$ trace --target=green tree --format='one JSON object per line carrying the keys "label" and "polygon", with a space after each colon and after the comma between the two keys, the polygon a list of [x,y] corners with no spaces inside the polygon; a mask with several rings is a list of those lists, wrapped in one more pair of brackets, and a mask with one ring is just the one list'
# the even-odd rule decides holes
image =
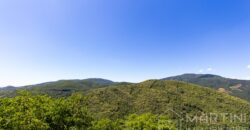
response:
{"label": "green tree", "polygon": [[0,98],[0,129],[9,129],[32,130],[37,130],[56,129],[60,130],[79,129],[86,129],[90,127],[93,119],[91,114],[89,113],[85,103],[86,99],[83,95],[79,94],[75,94],[67,98],[52,98],[45,95],[33,95],[27,91],[19,91],[18,96],[11,98]]}
{"label": "green tree", "polygon": [[0,98],[0,129],[7,129],[30,130],[81,130],[175,130],[175,126],[167,117],[154,115],[150,113],[139,115],[134,114],[130,115],[124,119],[111,120],[107,118],[96,120],[93,119],[93,115],[88,111],[87,104],[87,98],[81,94],[77,93],[69,97],[61,98],[52,98],[48,96],[44,95],[34,95],[27,91],[19,91],[17,96],[12,98]]}
{"label": "green tree", "polygon": [[103,119],[97,121],[95,121],[91,124],[94,125],[88,130],[122,130],[122,126],[123,120],[119,120],[113,121],[107,118]]}
{"label": "green tree", "polygon": [[175,126],[168,118],[164,116],[160,116],[154,115],[150,113],[146,113],[146,114],[139,115],[133,114],[127,117],[127,120],[125,120],[124,125],[124,129],[127,130],[176,130]]}
{"label": "green tree", "polygon": [[46,118],[44,118],[48,113],[50,109],[50,104],[52,103],[50,98],[46,96],[32,96],[29,92],[25,91],[20,91],[16,97],[12,98],[5,98],[0,100],[0,105],[1,103],[0,110],[0,128],[3,129],[21,129],[25,130],[38,129],[48,129],[49,127],[48,123],[46,122]]}
{"label": "green tree", "polygon": [[66,129],[86,129],[91,126],[91,122],[93,121],[92,115],[88,112],[88,110],[86,106],[86,97],[80,94],[73,94],[73,95],[67,98],[61,98],[57,99],[53,105],[49,118],[51,121],[51,125],[50,123],[51,128],[63,130]]}

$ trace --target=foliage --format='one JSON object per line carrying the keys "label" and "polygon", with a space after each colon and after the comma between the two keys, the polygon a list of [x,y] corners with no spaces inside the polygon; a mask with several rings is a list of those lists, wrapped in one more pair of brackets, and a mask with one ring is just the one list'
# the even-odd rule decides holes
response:
{"label": "foliage", "polygon": [[113,121],[107,118],[104,118],[93,122],[92,124],[93,126],[88,130],[122,130],[123,122],[122,120],[117,120]]}
{"label": "foliage", "polygon": [[[15,97],[9,98],[0,98],[0,129],[18,129],[31,130],[35,129],[48,130],[52,129],[61,130],[149,130],[170,130],[175,129],[175,124],[179,127],[179,119],[188,115],[200,115],[204,113],[245,113],[247,117],[247,121],[237,125],[242,125],[249,126],[250,122],[249,118],[250,112],[250,103],[244,100],[223,93],[219,93],[214,90],[207,88],[183,82],[154,80],[150,80],[137,84],[130,84],[126,83],[122,84],[118,84],[108,87],[92,89],[92,90],[86,92],[84,97],[81,93],[75,93],[70,96],[62,97],[52,97],[45,95],[35,94],[33,90],[31,92],[25,91],[19,91]],[[205,124],[197,124],[188,122],[182,126],[197,127],[203,127]],[[226,126],[235,125],[234,123],[228,122],[217,123],[217,124]]]}
{"label": "foliage", "polygon": [[158,116],[151,113],[146,113],[141,115],[133,114],[132,114],[128,116],[124,119],[113,120],[113,121],[109,119],[102,119],[98,121],[93,123],[93,127],[89,130],[177,130],[174,123],[168,118],[165,116]]}
{"label": "foliage", "polygon": [[174,127],[176,126],[165,116],[159,116],[159,117],[150,113],[146,113],[146,114],[139,115],[133,114],[127,117],[127,120],[125,122],[125,129],[128,130],[178,130]]}
{"label": "foliage", "polygon": [[[120,85],[112,87],[102,88],[90,91],[87,95],[89,98],[88,102],[89,110],[93,113],[98,117],[107,117],[112,119],[123,118],[123,117],[133,113],[140,114],[147,113],[149,112],[158,115],[163,114],[168,115],[171,120],[177,121],[184,118],[188,115],[192,117],[196,115],[200,115],[204,113],[224,113],[239,114],[243,113],[247,114],[247,122],[250,126],[250,118],[248,118],[250,115],[250,103],[244,100],[228,95],[229,94],[220,93],[212,89],[207,88],[196,85],[183,82],[173,81],[150,80],[138,84]],[[189,126],[201,125],[196,123],[190,122],[189,123],[183,122],[183,125],[191,125]],[[218,122],[218,124],[230,124],[230,122]]]}
{"label": "foliage", "polygon": [[49,115],[49,119],[51,120],[50,126],[53,128],[60,129],[60,130],[67,129],[85,129],[91,126],[92,116],[88,111],[85,103],[86,99],[85,97],[80,94],[73,94],[73,95],[67,98],[60,98],[54,101],[54,103],[52,107],[51,112]]}
{"label": "foliage", "polygon": [[1,103],[0,112],[0,124],[2,129],[44,129],[49,128],[49,124],[47,123],[46,122],[46,118],[44,118],[48,113],[50,109],[52,99],[46,96],[37,96],[33,97],[30,93],[24,91],[20,91],[20,96],[16,96],[15,98],[5,98],[1,100],[0,105]]}
{"label": "foliage", "polygon": [[57,99],[54,99],[50,97],[42,95],[33,95],[26,91],[20,91],[18,96],[11,98],[4,98],[0,100],[0,129],[23,129],[27,130],[38,129],[50,129],[50,128],[63,130],[64,129],[73,129],[71,128],[83,129],[91,126],[92,117],[87,110],[86,105],[84,105],[86,98],[78,94],[73,95],[65,99],[61,98]]}
{"label": "foliage", "polygon": [[[167,124],[171,121],[165,120],[160,120],[152,119],[158,122],[151,122],[152,118],[158,117],[152,114],[148,114],[140,116],[134,115],[129,116],[127,119],[122,119],[111,120],[107,118],[100,119],[98,120],[93,118],[93,114],[88,111],[87,104],[87,98],[81,94],[76,93],[66,98],[52,98],[48,96],[44,95],[34,95],[27,91],[19,91],[17,96],[12,98],[0,98],[0,129],[9,129],[32,130],[47,130],[51,129],[60,130],[119,130],[127,130],[132,129],[137,130],[136,126],[132,125],[128,125],[134,123],[139,122],[143,124],[150,124],[146,125],[140,126],[141,130],[147,129],[152,127],[157,128],[157,123],[161,121],[165,126],[173,124]],[[158,126],[161,127],[162,123]]]}

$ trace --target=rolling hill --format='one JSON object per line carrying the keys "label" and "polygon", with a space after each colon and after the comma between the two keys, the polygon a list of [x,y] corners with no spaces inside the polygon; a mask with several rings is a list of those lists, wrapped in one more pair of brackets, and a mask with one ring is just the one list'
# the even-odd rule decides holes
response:
{"label": "rolling hill", "polygon": [[[236,97],[234,97],[224,93],[220,93],[212,89],[184,82],[176,81],[150,80],[140,83],[136,84],[124,85],[117,85],[110,87],[94,89],[90,90],[87,94],[89,98],[89,107],[92,112],[96,113],[96,117],[102,118],[106,117],[114,119],[121,118],[131,113],[135,113],[140,114],[149,112],[155,114],[161,114],[168,115],[173,120],[177,121],[184,118],[188,115],[201,115],[205,113],[231,113],[235,114],[246,113],[249,118],[250,112],[250,103],[246,101]],[[213,124],[198,124],[194,122],[185,122],[186,120],[183,123],[188,126],[211,125]],[[216,122],[217,125],[226,124],[232,124],[227,121],[223,122],[220,120],[222,122]],[[250,117],[245,123],[249,126],[250,121]]]}
{"label": "rolling hill", "polygon": [[[14,95],[16,90],[25,89],[33,91],[35,93],[45,93],[55,97],[59,96],[68,96],[73,93],[76,92],[80,91],[85,92],[91,89],[106,87],[108,87],[113,85],[126,84],[124,85],[130,84],[132,83],[123,82],[121,83],[99,78],[89,78],[91,79],[75,80],[63,80],[52,82],[43,83],[39,84],[20,87],[16,87],[10,86],[2,88],[0,88],[0,96],[12,96]],[[185,74],[177,76],[161,79],[164,80],[171,80],[182,81],[191,83],[206,87],[212,88],[218,91],[218,92],[230,94],[230,95],[239,97],[246,100],[250,101],[250,81],[245,80],[241,80],[226,78],[220,76],[208,74]]]}
{"label": "rolling hill", "polygon": [[61,80],[53,82],[50,82],[33,85],[26,86],[20,87],[9,87],[1,88],[0,90],[0,94],[2,97],[5,96],[13,96],[15,95],[15,91],[18,90],[25,89],[31,91],[35,93],[43,93],[48,94],[51,96],[55,97],[68,96],[75,92],[82,91],[86,91],[90,89],[105,87],[109,86],[113,84],[117,84],[118,83],[109,80],[98,78],[88,78],[90,79],[76,80]]}
{"label": "rolling hill", "polygon": [[161,79],[164,80],[174,80],[187,82],[200,85],[202,86],[209,87],[215,89],[220,92],[227,93],[231,95],[239,97],[246,100],[250,101],[250,81],[246,80],[241,80],[226,78],[220,76],[208,74],[185,74],[177,76]]}
{"label": "rolling hill", "polygon": [[[25,89],[37,94],[48,94],[54,97],[59,97],[68,96],[75,92],[79,92],[83,93],[88,97],[87,106],[97,119],[100,118],[121,119],[130,114],[137,113],[135,114],[151,113],[159,115],[166,115],[178,124],[179,121],[186,127],[218,125],[239,125],[250,126],[250,103],[247,101],[230,95],[226,93],[222,93],[210,88],[201,86],[186,82],[178,81],[173,81],[173,79],[169,79],[168,81],[162,80],[149,80],[144,82],[133,84],[135,83],[118,83],[103,79],[86,79],[84,80],[65,80],[21,87],[16,90]],[[201,116],[208,113],[217,113],[218,115],[222,113],[228,113],[227,118],[230,118],[232,114],[238,115],[243,113],[247,116],[246,121],[242,122],[231,122],[231,120],[224,120],[225,117],[221,117],[214,125],[206,122],[186,122],[185,118],[188,116],[192,117],[197,116]],[[213,75],[206,75],[202,78],[222,78],[220,77],[213,77]],[[11,93],[7,93],[7,96],[15,96],[15,89]]]}

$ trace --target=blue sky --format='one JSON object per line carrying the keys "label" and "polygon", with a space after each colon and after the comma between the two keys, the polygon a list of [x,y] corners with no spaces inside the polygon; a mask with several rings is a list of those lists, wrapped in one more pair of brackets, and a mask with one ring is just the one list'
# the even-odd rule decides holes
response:
{"label": "blue sky", "polygon": [[81,79],[95,77],[105,78],[117,81],[122,81],[139,82],[148,79],[154,79],[186,73],[209,73],[216,74],[228,77],[244,79],[250,78],[250,43],[250,0],[244,0],[136,0],[37,0],[2,0],[0,3],[0,86],[13,85],[18,86],[62,79]]}

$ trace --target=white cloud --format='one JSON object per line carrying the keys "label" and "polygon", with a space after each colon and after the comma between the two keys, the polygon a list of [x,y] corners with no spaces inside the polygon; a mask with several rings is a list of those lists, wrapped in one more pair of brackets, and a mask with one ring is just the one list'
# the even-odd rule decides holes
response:
{"label": "white cloud", "polygon": [[250,69],[250,65],[247,65],[247,69]]}
{"label": "white cloud", "polygon": [[211,67],[207,68],[208,73],[209,72],[213,71],[213,68],[209,68]]}
{"label": "white cloud", "polygon": [[197,72],[202,73],[206,73],[214,71],[214,69],[210,67],[205,69],[201,69]]}
{"label": "white cloud", "polygon": [[203,73],[204,71],[205,70],[201,69],[200,68],[199,73]]}

